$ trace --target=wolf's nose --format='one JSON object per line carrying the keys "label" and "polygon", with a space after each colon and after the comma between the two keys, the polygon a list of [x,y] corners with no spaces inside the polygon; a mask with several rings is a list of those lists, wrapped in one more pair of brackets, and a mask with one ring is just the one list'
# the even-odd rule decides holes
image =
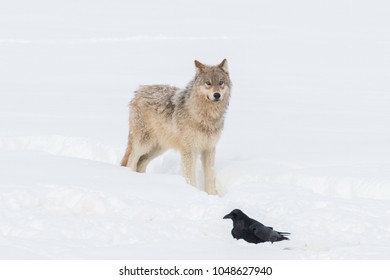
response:
{"label": "wolf's nose", "polygon": [[213,95],[214,99],[218,100],[219,98],[220,100],[221,94],[219,92],[215,92]]}

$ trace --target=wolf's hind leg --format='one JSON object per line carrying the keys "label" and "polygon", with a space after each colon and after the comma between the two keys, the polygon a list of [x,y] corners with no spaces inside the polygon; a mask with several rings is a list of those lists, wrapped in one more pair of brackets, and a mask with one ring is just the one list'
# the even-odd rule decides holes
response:
{"label": "wolf's hind leg", "polygon": [[134,171],[137,171],[138,162],[142,156],[143,155],[147,153],[149,149],[146,147],[135,141],[134,140],[131,144],[130,151],[128,158],[127,164],[126,166],[130,168]]}
{"label": "wolf's hind leg", "polygon": [[183,150],[185,151],[181,151],[182,159],[182,165],[185,178],[187,182],[188,183],[194,186],[196,186],[196,174],[195,170],[196,156],[194,151],[193,151]]}
{"label": "wolf's hind leg", "polygon": [[150,151],[144,154],[140,157],[138,162],[137,165],[137,172],[145,173],[147,166],[150,162],[152,160],[162,154],[165,150],[160,147],[158,147],[154,146]]}
{"label": "wolf's hind leg", "polygon": [[123,157],[121,162],[121,166],[125,166],[126,167],[128,163],[130,154],[131,154],[132,150],[132,146],[130,137],[129,137],[127,146],[126,151]]}

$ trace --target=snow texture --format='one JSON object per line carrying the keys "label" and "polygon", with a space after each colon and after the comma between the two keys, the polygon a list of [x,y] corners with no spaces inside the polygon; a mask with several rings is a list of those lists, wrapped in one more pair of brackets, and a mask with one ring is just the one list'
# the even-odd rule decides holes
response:
{"label": "snow texture", "polygon": [[[386,1],[221,1],[103,1],[21,1],[3,2],[0,12],[0,169],[0,259],[390,259],[390,4]],[[169,84],[184,87],[195,74],[194,58],[211,65],[218,63],[227,57],[234,86],[223,134],[217,146],[216,173],[218,187],[224,196],[209,196],[199,188],[187,185],[180,172],[180,155],[172,150],[153,161],[145,174],[135,173],[119,165],[127,141],[128,103],[139,84]],[[272,244],[249,244],[231,237],[232,222],[221,217],[238,207],[251,217],[278,230],[292,232],[291,240]]]}

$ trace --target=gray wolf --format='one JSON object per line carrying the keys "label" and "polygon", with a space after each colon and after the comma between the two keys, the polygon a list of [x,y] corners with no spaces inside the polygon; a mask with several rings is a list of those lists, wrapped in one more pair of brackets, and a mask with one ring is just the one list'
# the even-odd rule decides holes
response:
{"label": "gray wolf", "polygon": [[204,173],[204,183],[205,191],[209,194],[217,194],[214,171],[214,165],[216,145],[223,129],[225,113],[228,107],[232,85],[229,75],[227,59],[224,59],[221,63],[215,66],[207,66],[195,60],[196,71],[195,76],[184,89],[168,85],[141,85],[130,103],[129,132],[127,148],[120,165],[126,166],[137,172],[145,172],[147,166],[150,161],[160,155],[168,149],[175,149],[180,152],[182,159],[182,168],[187,182],[193,186],[197,186],[195,167],[197,158],[200,154]]}
{"label": "gray wolf", "polygon": [[257,244],[269,241],[271,243],[284,240],[290,240],[285,236],[291,233],[283,232],[279,232],[272,229],[274,228],[265,226],[261,223],[249,217],[240,210],[239,209],[235,209],[223,217],[223,219],[232,219],[233,223],[233,228],[231,232],[234,239],[243,239],[248,242]]}

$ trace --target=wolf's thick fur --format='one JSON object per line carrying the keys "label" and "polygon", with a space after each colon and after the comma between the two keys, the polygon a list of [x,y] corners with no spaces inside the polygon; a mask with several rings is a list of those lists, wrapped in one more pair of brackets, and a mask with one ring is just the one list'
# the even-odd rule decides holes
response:
{"label": "wolf's thick fur", "polygon": [[129,167],[136,172],[145,172],[148,163],[168,149],[172,148],[181,152],[183,172],[188,183],[196,187],[196,175],[195,168],[196,158],[200,154],[204,172],[205,184],[205,189],[208,194],[217,194],[215,183],[214,170],[215,147],[223,129],[225,112],[229,104],[231,84],[228,72],[228,65],[225,58],[218,66],[207,66],[195,60],[196,72],[195,78],[183,89],[167,85],[150,85],[142,86],[136,91],[136,95],[130,103],[129,132],[127,149],[120,165]]}

